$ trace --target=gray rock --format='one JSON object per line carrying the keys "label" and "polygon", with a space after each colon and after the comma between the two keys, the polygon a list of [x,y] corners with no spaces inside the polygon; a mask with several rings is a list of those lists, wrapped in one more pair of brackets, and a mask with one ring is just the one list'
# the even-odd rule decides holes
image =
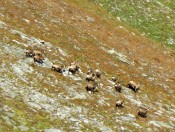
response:
{"label": "gray rock", "polygon": [[117,117],[119,119],[125,121],[136,121],[136,119],[134,115],[130,114],[129,114],[125,116],[121,116]]}
{"label": "gray rock", "polygon": [[87,16],[87,21],[90,22],[94,22],[95,21],[94,18]]}
{"label": "gray rock", "polygon": [[49,128],[51,129],[45,129],[45,132],[62,132],[64,131],[59,129],[53,128]]}
{"label": "gray rock", "polygon": [[18,127],[21,131],[25,131],[29,130],[29,128],[23,125],[21,125]]}
{"label": "gray rock", "polygon": [[87,97],[83,94],[76,94],[74,98],[73,96],[73,99],[87,99]]}
{"label": "gray rock", "polygon": [[118,60],[120,60],[122,62],[126,63],[130,65],[134,65],[134,63],[129,60],[128,59],[126,56],[119,52],[115,51],[114,47],[113,49],[109,50],[106,51],[110,54],[115,54]]}
{"label": "gray rock", "polygon": [[50,59],[47,58],[46,57],[42,66],[44,67],[51,68],[52,66],[52,62],[48,60]]}
{"label": "gray rock", "polygon": [[170,129],[174,129],[175,127],[175,126],[171,126],[166,123],[159,121],[151,120],[153,121],[149,121],[149,124],[153,124],[153,125],[161,128],[162,127],[169,128]]}
{"label": "gray rock", "polygon": [[2,21],[0,21],[0,28],[4,28],[6,25],[6,23]]}

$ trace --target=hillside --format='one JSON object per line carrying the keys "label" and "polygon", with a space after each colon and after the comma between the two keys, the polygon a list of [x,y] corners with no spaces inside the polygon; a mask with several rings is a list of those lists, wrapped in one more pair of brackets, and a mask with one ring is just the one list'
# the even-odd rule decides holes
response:
{"label": "hillside", "polygon": [[136,0],[129,0],[131,1],[123,0],[92,0],[97,4],[98,4],[103,7],[104,7],[111,13],[119,20],[124,22],[133,27],[138,29],[144,36],[148,36],[153,39],[162,43],[171,48],[175,49],[175,1],[173,0],[142,0],[144,1]]}
{"label": "hillside", "polygon": [[[105,132],[116,131],[172,131],[175,129],[175,57],[175,53],[169,49],[139,33],[138,31],[127,26],[118,20],[101,7],[87,0],[42,0],[38,1],[34,0],[4,0],[0,2],[0,63],[0,131],[5,132],[10,131],[44,131],[48,132],[57,131],[101,131]],[[98,81],[99,87],[99,92],[92,94],[88,93],[85,89],[87,84],[85,79],[88,68],[99,69],[102,71],[102,78]],[[32,58],[27,58],[25,52],[27,48],[38,49],[43,52],[45,59],[43,64],[34,63]],[[81,68],[81,72],[75,75],[67,74],[67,67],[76,60]],[[117,93],[114,88],[114,84],[110,81],[112,76],[118,77],[122,84],[122,93]],[[139,93],[135,93],[126,87],[130,79],[141,85]],[[63,64],[66,68],[63,75],[51,70],[52,63]],[[142,118],[137,116],[138,106],[143,106],[149,108],[148,117]],[[123,109],[116,109],[115,104],[117,99],[123,99],[125,103]]]}

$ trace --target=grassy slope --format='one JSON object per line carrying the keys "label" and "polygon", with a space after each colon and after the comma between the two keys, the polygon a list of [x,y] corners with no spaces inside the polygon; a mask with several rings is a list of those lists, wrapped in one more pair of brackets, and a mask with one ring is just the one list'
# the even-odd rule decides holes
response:
{"label": "grassy slope", "polygon": [[175,2],[173,1],[167,1],[161,0],[151,1],[153,0],[147,1],[142,1],[136,0],[130,1],[124,0],[93,0],[98,3],[99,3],[115,16],[120,17],[122,21],[126,22],[129,25],[137,29],[144,34],[160,42],[165,44],[170,47],[175,48],[175,27],[174,23],[175,17]]}
{"label": "grassy slope", "polygon": [[[83,81],[78,82],[61,76],[53,72],[48,68],[39,67],[35,65],[31,65],[34,69],[34,73],[27,75],[26,80],[35,82],[32,87],[43,94],[53,98],[61,104],[58,108],[66,106],[72,108],[82,106],[88,110],[88,119],[95,118],[99,121],[104,121],[104,125],[108,126],[113,130],[120,130],[115,124],[134,130],[139,129],[128,121],[116,121],[117,116],[131,114],[136,115],[137,108],[133,102],[127,98],[128,93],[113,95],[113,89],[108,89],[109,84],[106,80],[113,76],[118,76],[125,87],[129,80],[134,80],[142,84],[142,92],[135,97],[134,93],[129,93],[137,99],[147,106],[151,106],[148,119],[139,119],[134,122],[138,124],[145,130],[159,128],[148,123],[152,120],[167,122],[173,114],[168,112],[169,109],[174,109],[174,97],[171,96],[174,94],[174,77],[175,73],[174,68],[175,63],[173,53],[167,49],[143,36],[134,30],[117,21],[104,10],[97,6],[87,1],[79,0],[65,0],[60,1],[52,0],[46,1],[42,0],[38,2],[34,0],[24,1],[19,2],[18,0],[12,1],[10,0],[0,1],[0,5],[2,5],[1,12],[4,16],[0,19],[7,24],[8,28],[1,28],[1,41],[15,47],[25,49],[26,45],[20,45],[11,40],[17,40],[22,43],[27,44],[32,47],[31,43],[24,39],[18,34],[11,34],[8,29],[15,29],[29,35],[46,41],[52,43],[53,47],[47,48],[53,52],[45,51],[46,56],[52,61],[57,61],[63,63],[67,66],[72,61],[77,60],[85,73],[88,67],[98,68],[104,71],[102,81],[104,85],[100,92],[92,96],[88,95],[84,89],[86,83]],[[5,123],[5,118],[7,113],[3,111],[1,118],[1,125],[0,129],[4,131],[11,130],[19,130],[18,126],[23,123],[33,131],[40,130],[47,128],[61,128],[68,131],[70,125],[75,124],[66,119],[53,118],[55,117],[43,109],[37,110],[27,105],[22,95],[13,99],[7,95],[1,90],[3,97],[0,96],[2,106],[9,105],[15,115],[11,119],[15,122],[12,126],[10,123]],[[18,57],[2,52],[3,58],[0,62],[6,66],[7,70],[1,73],[11,81],[17,81],[16,85],[20,88],[28,88],[29,84],[24,82],[11,71],[11,65],[17,63],[23,56]],[[71,94],[65,89],[71,87],[76,91],[85,94],[88,98],[82,101],[81,99],[69,99],[71,100],[56,98],[60,93],[71,98]],[[129,65],[118,60],[115,55],[109,54],[102,49],[113,49],[127,56],[129,61],[134,62],[134,65]],[[120,97],[126,99],[126,108],[121,111],[114,109],[115,100]],[[100,130],[99,126],[80,122],[84,129],[81,130]],[[56,51],[58,46],[69,54],[65,56]],[[109,104],[100,105],[96,102],[102,98],[108,99],[105,103]],[[142,73],[146,74],[150,77],[155,78],[154,82],[148,78],[142,77]],[[166,114],[162,116],[156,115],[157,109],[164,112]],[[54,80],[53,75],[60,83],[51,84]],[[43,80],[36,76],[41,73],[45,79]],[[78,117],[80,113],[72,113],[72,117]],[[74,49],[74,44],[81,49],[81,50]],[[46,47],[35,46],[40,49],[45,49]],[[89,16],[95,21],[88,21]],[[30,20],[28,24],[24,19]],[[168,86],[168,90],[163,87]],[[155,93],[160,93],[156,97]],[[46,82],[49,77],[50,81]],[[161,105],[156,104],[161,102]]]}

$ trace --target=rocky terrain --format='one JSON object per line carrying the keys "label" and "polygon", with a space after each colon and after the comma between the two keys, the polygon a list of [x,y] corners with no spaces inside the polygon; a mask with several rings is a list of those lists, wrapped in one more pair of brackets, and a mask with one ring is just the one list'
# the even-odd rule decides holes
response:
{"label": "rocky terrain", "polygon": [[[118,20],[101,7],[87,0],[42,0],[38,1],[34,0],[2,0],[0,4],[0,66],[0,131],[5,132],[10,131],[44,131],[48,132],[61,131],[101,131],[105,132],[120,131],[175,131],[175,126],[175,52],[159,43],[155,42],[138,32],[138,31],[127,26]],[[102,76],[98,83],[99,92],[92,94],[88,93],[85,89],[86,83],[85,79],[88,68],[99,69],[102,71]],[[45,59],[43,64],[34,63],[32,58],[27,58],[24,51],[29,48],[42,50]],[[76,60],[82,71],[74,75],[68,73],[68,66]],[[136,93],[126,87],[130,79],[141,85],[139,93]],[[122,84],[122,93],[117,93],[114,88],[114,84],[111,80],[112,75],[117,77]],[[62,64],[66,67],[63,75],[51,70],[52,63]],[[149,109],[147,117],[143,118],[137,115],[139,106],[143,106]],[[114,106],[117,99],[124,99],[124,108],[119,109]]]}

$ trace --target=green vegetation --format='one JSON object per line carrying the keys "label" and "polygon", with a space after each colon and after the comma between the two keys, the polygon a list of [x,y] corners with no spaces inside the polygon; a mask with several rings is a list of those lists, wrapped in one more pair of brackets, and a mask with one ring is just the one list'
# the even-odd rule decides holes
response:
{"label": "green vegetation", "polygon": [[126,0],[93,0],[97,3],[104,7],[115,16],[122,21],[126,22],[128,25],[138,29],[142,34],[150,37],[162,43],[167,45],[167,46],[175,48],[175,1],[166,1],[162,0],[152,1],[146,1],[134,0],[130,1]]}
{"label": "green vegetation", "polygon": [[[160,121],[167,123],[171,126],[170,122],[175,123],[173,119],[174,114],[171,110],[174,110],[174,84],[173,86],[175,71],[175,62],[169,49],[166,49],[160,45],[141,35],[138,31],[122,22],[116,21],[116,17],[92,2],[94,0],[65,0],[57,1],[45,0],[36,1],[32,0],[24,1],[16,1],[12,2],[9,0],[0,2],[3,8],[0,8],[0,21],[8,24],[0,29],[1,33],[0,38],[2,42],[0,44],[1,65],[0,70],[1,74],[0,81],[0,110],[1,114],[0,119],[0,131],[4,132],[9,131],[42,131],[53,128],[68,131],[73,131],[81,129],[80,131],[118,131],[125,131],[130,130],[137,131],[141,130],[146,131],[148,127],[153,132],[156,125],[149,124],[151,120]],[[94,69],[99,68],[102,72],[102,78],[98,80],[99,84],[99,93],[89,94],[85,89],[87,83],[85,80],[86,72],[90,66]],[[136,7],[128,6],[132,3],[123,2],[126,5],[121,6],[122,9],[126,8],[125,13],[119,12],[121,20],[129,22],[124,15],[130,16],[129,11],[136,14],[130,19],[130,23],[137,27],[147,20],[142,14],[138,15]],[[63,75],[51,70],[52,63],[63,64],[66,68],[74,61],[78,62],[82,72],[74,75],[67,75],[67,70]],[[43,56],[46,58],[43,65],[33,63],[33,58],[26,58],[24,50],[29,48],[38,49],[43,50]],[[137,118],[138,104],[142,104],[150,108],[148,118],[144,119]],[[131,79],[141,84],[141,92],[136,94],[125,87]],[[116,93],[114,86],[110,81],[112,76],[118,77],[123,86],[122,93]],[[115,103],[117,98],[121,98],[125,100],[125,107],[122,109],[115,108]],[[119,57],[134,62],[134,66],[130,64],[126,64],[118,60]],[[110,3],[107,1],[101,1],[109,10],[113,7],[108,7]],[[111,54],[107,51],[114,49],[115,53]],[[173,30],[166,27],[164,30],[168,32]],[[158,28],[159,25],[154,24],[152,28]],[[45,41],[45,44],[41,44],[40,40]],[[156,32],[151,32],[152,34],[156,36]],[[147,27],[151,28],[147,22]],[[170,6],[167,2],[163,3]],[[145,18],[145,21],[140,18]],[[144,53],[149,52],[149,54]]]}

